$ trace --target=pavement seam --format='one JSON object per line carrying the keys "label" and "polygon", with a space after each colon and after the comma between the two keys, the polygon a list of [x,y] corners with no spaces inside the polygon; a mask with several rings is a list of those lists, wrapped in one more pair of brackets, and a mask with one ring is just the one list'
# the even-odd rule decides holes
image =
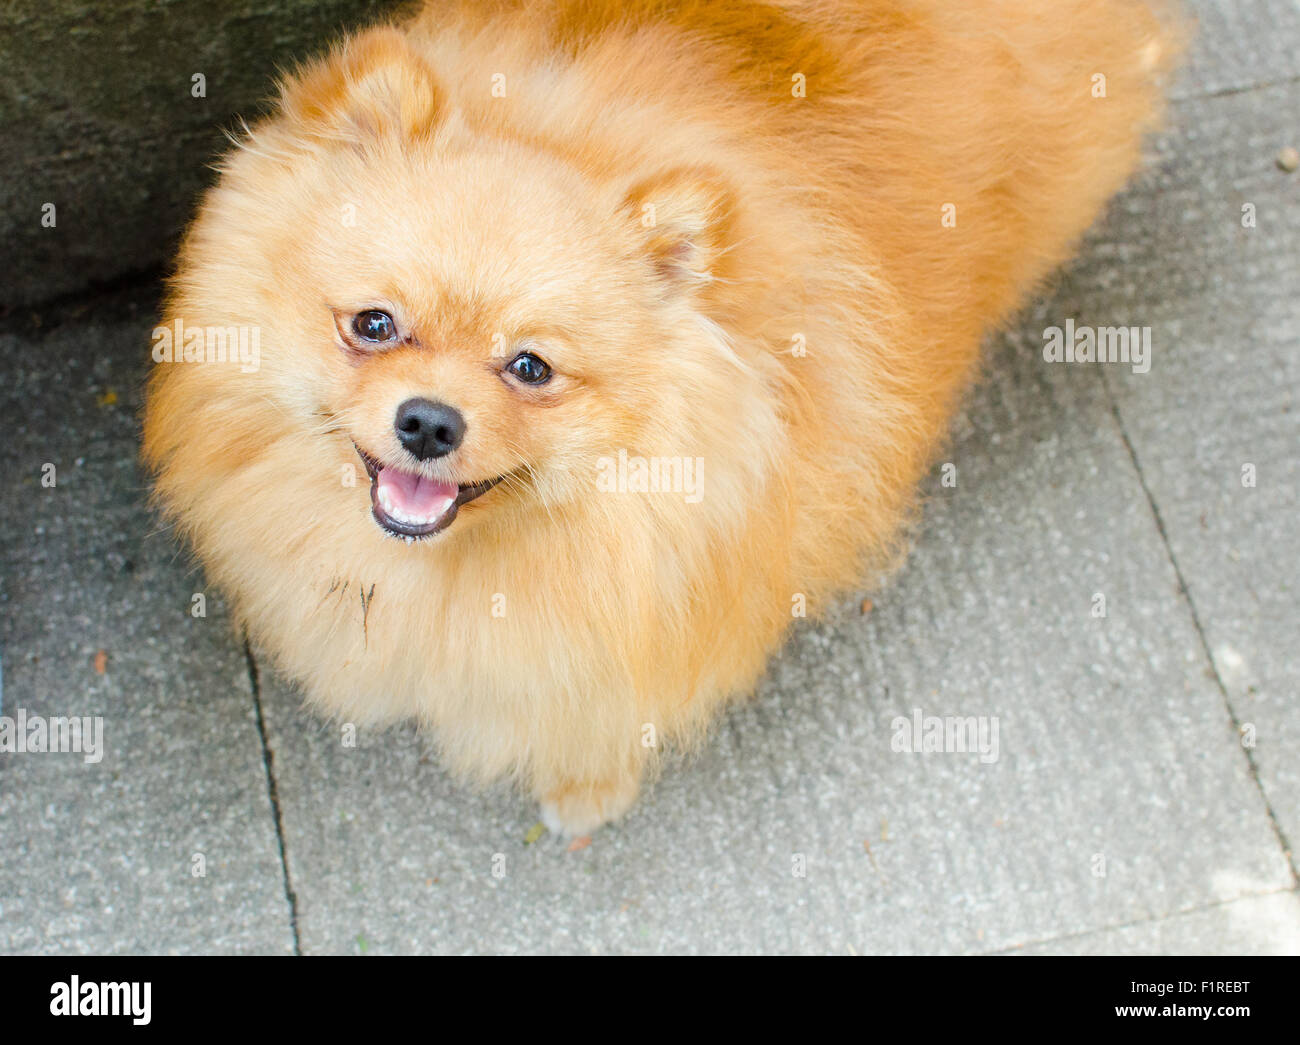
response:
{"label": "pavement seam", "polygon": [[[1180,594],[1184,600],[1210,672],[1220,693],[1235,734],[1239,739],[1242,731],[1242,721],[1237,712],[1221,675],[1189,586],[1174,552],[1159,506],[1148,484],[1135,447],[1124,424],[1122,413],[1104,370],[1099,370],[1100,379],[1121,437],[1127,449],[1141,487],[1146,497],[1160,537],[1178,582]],[[1272,805],[1260,775],[1259,766],[1253,750],[1241,744],[1237,744],[1245,757],[1250,775],[1263,803],[1265,811],[1291,875],[1293,889],[1300,885],[1300,872],[1294,851]]]}
{"label": "pavement seam", "polygon": [[1189,908],[1151,916],[1113,925],[1107,925],[1005,946],[994,950],[979,953],[986,956],[1007,955],[1032,947],[1089,937],[1136,927],[1169,921],[1249,901],[1296,894],[1298,890],[1294,887],[1257,893],[1248,893],[1235,897],[1194,906]]}
{"label": "pavement seam", "polygon": [[1300,74],[1277,80],[1246,85],[1234,85],[1222,87],[1203,92],[1186,95],[1171,95],[1169,99],[1169,105],[1179,105],[1189,102],[1226,97],[1230,96],[1292,85],[1300,81]]}
{"label": "pavement seam", "polygon": [[287,856],[283,815],[273,763],[273,756],[266,726],[261,696],[260,675],[257,663],[248,641],[245,636],[244,649],[256,717],[257,726],[261,741],[268,796],[272,811],[282,872],[284,894],[287,902],[295,955],[302,956],[299,926],[297,897],[292,882]]}

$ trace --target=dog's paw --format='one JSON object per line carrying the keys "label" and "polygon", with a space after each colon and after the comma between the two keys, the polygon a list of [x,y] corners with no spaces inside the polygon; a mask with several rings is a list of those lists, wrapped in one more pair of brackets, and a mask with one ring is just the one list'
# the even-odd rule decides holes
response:
{"label": "dog's paw", "polygon": [[601,826],[622,816],[635,803],[639,790],[639,781],[634,779],[611,785],[589,785],[566,787],[551,792],[541,799],[540,808],[542,821],[549,831],[566,838],[586,836]]}

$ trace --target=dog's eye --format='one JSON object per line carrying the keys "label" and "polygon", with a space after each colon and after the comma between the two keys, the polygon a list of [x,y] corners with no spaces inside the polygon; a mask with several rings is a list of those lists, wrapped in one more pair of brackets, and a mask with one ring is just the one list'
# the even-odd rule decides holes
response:
{"label": "dog's eye", "polygon": [[506,370],[522,383],[537,385],[545,382],[551,376],[551,370],[548,364],[538,357],[530,353],[522,353],[513,359]]}
{"label": "dog's eye", "polygon": [[369,310],[357,314],[353,321],[353,329],[356,335],[363,340],[376,343],[382,343],[394,340],[397,334],[396,325],[392,317],[387,313],[376,310]]}

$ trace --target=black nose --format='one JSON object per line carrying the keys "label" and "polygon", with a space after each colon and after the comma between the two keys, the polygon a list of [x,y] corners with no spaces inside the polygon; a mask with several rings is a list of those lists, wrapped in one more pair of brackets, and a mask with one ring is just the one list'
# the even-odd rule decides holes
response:
{"label": "black nose", "polygon": [[457,448],[463,440],[466,429],[466,423],[461,413],[453,407],[421,398],[412,398],[401,404],[396,411],[394,426],[397,437],[407,451],[421,461],[444,456]]}

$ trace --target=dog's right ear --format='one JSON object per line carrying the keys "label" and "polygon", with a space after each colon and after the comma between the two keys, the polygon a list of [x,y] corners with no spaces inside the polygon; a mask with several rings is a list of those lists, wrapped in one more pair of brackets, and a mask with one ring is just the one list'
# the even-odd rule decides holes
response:
{"label": "dog's right ear", "polygon": [[324,58],[310,63],[281,86],[281,110],[308,134],[361,145],[387,137],[408,140],[430,136],[441,122],[445,100],[430,68],[395,28],[374,28],[352,37]]}

